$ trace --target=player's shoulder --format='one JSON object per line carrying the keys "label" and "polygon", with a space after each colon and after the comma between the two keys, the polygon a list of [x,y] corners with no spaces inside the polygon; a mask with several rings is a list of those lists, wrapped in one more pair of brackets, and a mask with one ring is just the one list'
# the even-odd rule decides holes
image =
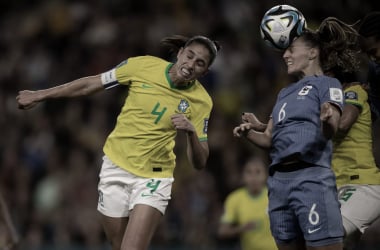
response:
{"label": "player's shoulder", "polygon": [[368,99],[368,95],[365,89],[359,84],[354,84],[356,85],[347,86],[349,87],[345,88],[344,93],[345,101],[348,102],[359,102],[357,101],[366,102]]}
{"label": "player's shoulder", "polygon": [[334,87],[341,87],[341,85],[340,81],[336,78],[330,76],[324,75],[320,75],[318,76],[314,76],[310,77],[310,83],[316,86],[317,87],[333,86]]}
{"label": "player's shoulder", "polygon": [[199,99],[203,101],[210,106],[214,105],[212,99],[210,95],[203,85],[203,84],[196,80],[194,84],[195,89],[196,93],[196,96],[200,98]]}
{"label": "player's shoulder", "polygon": [[363,87],[361,84],[353,84],[355,85],[351,85],[347,87],[344,91],[346,93],[351,91],[352,93],[352,91],[358,93],[358,94],[367,96],[367,92]]}

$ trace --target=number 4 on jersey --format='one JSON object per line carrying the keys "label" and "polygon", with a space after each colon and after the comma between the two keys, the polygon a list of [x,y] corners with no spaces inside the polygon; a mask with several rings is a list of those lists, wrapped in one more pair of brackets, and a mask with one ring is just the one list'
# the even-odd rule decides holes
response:
{"label": "number 4 on jersey", "polygon": [[166,107],[162,108],[162,110],[160,111],[158,110],[160,106],[160,104],[158,101],[157,104],[156,104],[151,112],[152,115],[157,115],[157,118],[156,118],[154,123],[157,124],[159,122],[166,111],[167,109]]}

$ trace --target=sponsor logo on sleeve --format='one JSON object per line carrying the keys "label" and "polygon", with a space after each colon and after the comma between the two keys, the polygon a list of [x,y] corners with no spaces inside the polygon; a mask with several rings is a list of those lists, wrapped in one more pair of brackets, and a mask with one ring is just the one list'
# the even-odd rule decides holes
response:
{"label": "sponsor logo on sleeve", "polygon": [[208,130],[208,127],[209,119],[207,118],[204,119],[203,132],[205,134],[207,134]]}

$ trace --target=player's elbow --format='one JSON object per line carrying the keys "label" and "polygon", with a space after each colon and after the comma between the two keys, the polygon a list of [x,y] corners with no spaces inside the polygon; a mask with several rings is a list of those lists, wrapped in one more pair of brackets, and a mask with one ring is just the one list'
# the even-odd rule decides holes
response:
{"label": "player's elbow", "polygon": [[99,76],[98,75],[96,76],[92,76],[86,77],[79,79],[76,81],[75,82],[77,90],[77,95],[80,96],[87,96],[97,92],[104,89]]}
{"label": "player's elbow", "polygon": [[351,124],[346,123],[344,122],[340,122],[338,126],[338,132],[341,134],[347,134],[351,128]]}

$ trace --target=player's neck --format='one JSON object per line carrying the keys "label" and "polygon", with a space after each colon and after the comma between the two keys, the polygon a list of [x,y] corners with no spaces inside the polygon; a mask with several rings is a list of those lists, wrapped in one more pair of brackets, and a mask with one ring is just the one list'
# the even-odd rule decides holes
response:
{"label": "player's neck", "polygon": [[185,81],[176,74],[176,66],[174,65],[169,69],[168,73],[170,80],[175,87],[186,87],[194,83],[194,80],[189,81]]}

